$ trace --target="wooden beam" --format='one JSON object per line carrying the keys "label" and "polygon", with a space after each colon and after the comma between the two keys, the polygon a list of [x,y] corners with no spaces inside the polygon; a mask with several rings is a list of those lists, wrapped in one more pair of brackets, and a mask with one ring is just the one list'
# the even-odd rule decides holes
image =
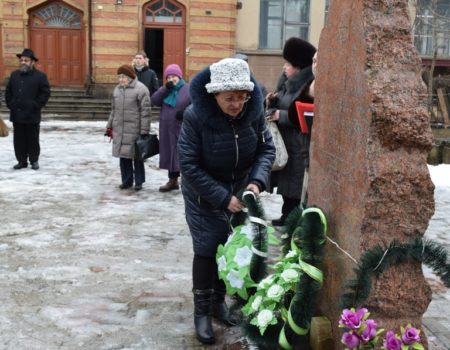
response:
{"label": "wooden beam", "polygon": [[450,124],[450,114],[449,116],[450,107],[449,98],[446,93],[446,89],[442,88],[438,88],[437,90],[437,94],[441,111],[442,113],[442,117],[445,124]]}

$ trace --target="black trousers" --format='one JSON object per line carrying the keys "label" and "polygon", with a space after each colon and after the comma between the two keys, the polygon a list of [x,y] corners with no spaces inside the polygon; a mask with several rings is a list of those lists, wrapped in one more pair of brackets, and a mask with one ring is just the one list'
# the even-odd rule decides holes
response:
{"label": "black trousers", "polygon": [[169,171],[168,174],[169,179],[175,179],[179,177],[180,176],[180,172],[173,172]]}
{"label": "black trousers", "polygon": [[218,269],[217,264],[215,258],[202,256],[195,254],[193,260],[193,289],[199,289],[197,290],[212,289],[225,293],[225,285],[223,281],[218,278]]}
{"label": "black trousers", "polygon": [[300,199],[291,198],[284,196],[282,196],[283,200],[282,211],[282,215],[285,219],[290,213],[290,212],[300,204]]}
{"label": "black trousers", "polygon": [[[135,185],[142,185],[145,181],[145,171],[144,162],[136,159],[120,158],[120,167],[122,180],[122,184],[130,186],[133,185],[133,180],[135,183]],[[134,164],[134,169],[132,168]]]}
{"label": "black trousers", "polygon": [[40,131],[40,123],[26,124],[13,122],[13,129],[14,132],[13,137],[13,142],[15,154],[16,158],[19,163],[25,163],[26,165],[28,158],[31,163],[38,161],[40,153],[39,135]]}

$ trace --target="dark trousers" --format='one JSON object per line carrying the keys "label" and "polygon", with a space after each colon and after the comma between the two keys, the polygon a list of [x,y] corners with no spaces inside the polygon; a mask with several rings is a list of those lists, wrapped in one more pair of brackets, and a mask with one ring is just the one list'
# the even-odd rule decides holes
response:
{"label": "dark trousers", "polygon": [[28,158],[31,164],[38,161],[40,153],[39,135],[40,131],[40,124],[38,123],[29,124],[17,123],[14,122],[13,125],[14,132],[13,137],[13,142],[15,153],[16,158],[19,163],[25,163],[26,165]]}
{"label": "dark trousers", "polygon": [[176,179],[180,176],[180,172],[173,172],[169,171],[168,174],[169,179]]}
{"label": "dark trousers", "polygon": [[[135,181],[135,185],[140,185],[145,182],[145,173],[144,162],[136,159],[120,158],[120,167],[122,180],[122,184],[129,186],[133,185],[133,180]],[[134,169],[132,168],[134,164]]]}
{"label": "dark trousers", "polygon": [[218,269],[217,264],[215,258],[202,256],[195,254],[193,260],[193,289],[202,290],[209,289],[213,289],[217,291],[225,291],[225,285],[223,281],[218,278]]}
{"label": "dark trousers", "polygon": [[300,204],[300,199],[291,198],[284,196],[282,196],[283,200],[282,211],[282,215],[285,219],[289,214],[290,212]]}

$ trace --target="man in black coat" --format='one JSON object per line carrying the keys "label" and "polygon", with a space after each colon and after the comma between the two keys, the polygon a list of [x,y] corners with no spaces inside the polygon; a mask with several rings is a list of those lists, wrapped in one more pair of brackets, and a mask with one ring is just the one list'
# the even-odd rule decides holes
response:
{"label": "man in black coat", "polygon": [[150,96],[159,89],[159,84],[157,76],[154,70],[150,69],[148,65],[148,59],[146,53],[143,51],[139,51],[135,56],[133,60],[133,64],[138,80],[144,84],[149,90]]}
{"label": "man in black coat", "polygon": [[10,120],[13,124],[14,135],[13,140],[15,155],[18,162],[13,169],[19,169],[26,168],[28,159],[33,170],[39,169],[39,165],[38,161],[40,153],[39,135],[41,118],[41,110],[46,104],[50,96],[50,86],[46,74],[33,67],[38,60],[31,49],[25,48],[22,53],[15,55],[19,58],[20,64],[19,69],[13,72],[11,75],[5,91],[5,98],[7,106],[10,110]]}

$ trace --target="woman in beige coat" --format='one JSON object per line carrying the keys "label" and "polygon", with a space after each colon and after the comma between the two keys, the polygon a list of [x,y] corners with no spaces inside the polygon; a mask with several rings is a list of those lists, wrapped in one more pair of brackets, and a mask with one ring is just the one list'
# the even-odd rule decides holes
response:
{"label": "woman in beige coat", "polygon": [[123,65],[117,70],[119,84],[114,89],[112,100],[112,110],[108,121],[106,134],[113,138],[113,144],[112,153],[114,157],[119,157],[122,182],[119,188],[124,189],[131,188],[135,182],[134,190],[138,191],[142,189],[142,185],[145,181],[145,173],[144,162],[135,158],[135,142],[139,135],[148,134],[150,126],[150,111],[151,105],[149,92],[146,86],[137,79],[133,68],[129,65]]}

